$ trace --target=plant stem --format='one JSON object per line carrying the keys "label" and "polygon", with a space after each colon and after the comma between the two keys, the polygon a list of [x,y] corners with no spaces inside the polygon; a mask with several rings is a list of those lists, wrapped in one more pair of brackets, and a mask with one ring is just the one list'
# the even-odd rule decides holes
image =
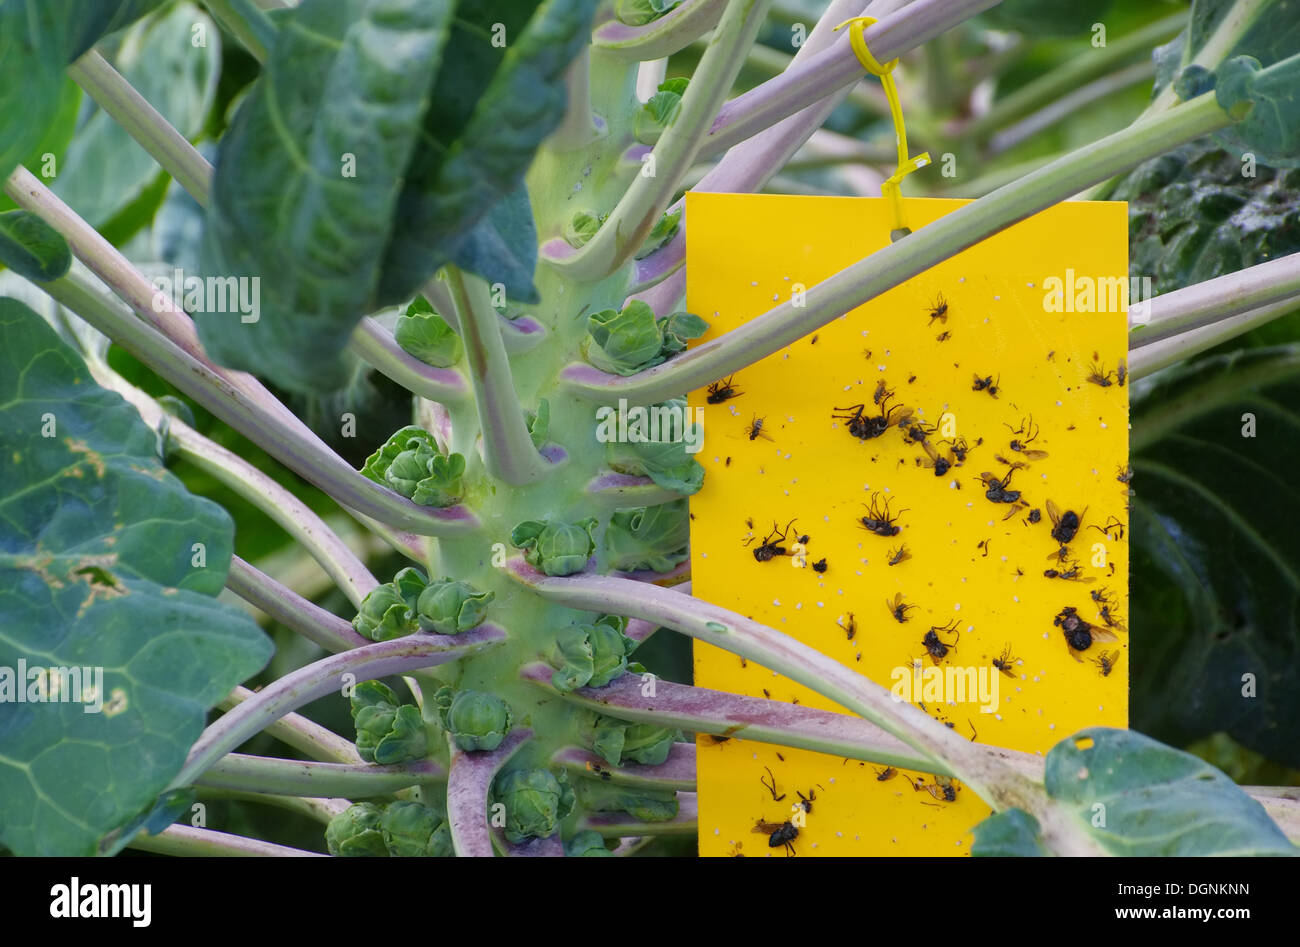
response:
{"label": "plant stem", "polygon": [[232,800],[274,807],[298,814],[326,825],[339,813],[347,809],[351,804],[349,800],[337,798],[313,798],[285,795],[272,792],[257,792],[200,786],[195,788],[198,799]]}
{"label": "plant stem", "polygon": [[128,844],[128,848],[165,855],[212,857],[238,857],[261,856],[286,857],[325,857],[319,853],[289,847],[221,832],[184,826],[172,825],[156,836],[142,833]]}
{"label": "plant stem", "polygon": [[282,677],[233,708],[207,728],[191,748],[187,761],[168,788],[172,789],[190,785],[215,762],[286,714],[318,698],[341,691],[347,674],[353,683],[448,663],[505,639],[505,633],[493,626],[485,625],[455,637],[422,633],[373,644],[321,659]]}
{"label": "plant stem", "polygon": [[476,277],[465,277],[458,268],[448,265],[445,272],[461,327],[482,434],[484,464],[491,475],[514,486],[536,482],[549,474],[553,468],[534,446],[527,428],[502,340],[497,313],[491,302],[486,282]]}
{"label": "plant stem", "polygon": [[[725,150],[862,78],[865,71],[852,49],[848,35],[843,35],[833,46],[799,64],[792,65],[786,72],[726,103],[720,110],[698,157],[713,156]],[[996,5],[1001,0],[915,0],[907,6],[866,29],[865,36],[868,47],[880,62],[886,62],[928,41],[975,15]]]}
{"label": "plant stem", "polygon": [[[289,746],[316,760],[349,764],[359,764],[363,763],[353,743],[301,715],[290,712],[264,728],[267,733]],[[257,692],[238,686],[218,704],[218,708],[227,711],[257,696]]]}
{"label": "plant stem", "polygon": [[[642,680],[639,675],[625,675],[603,688],[582,688],[559,696],[574,704],[634,722],[814,751],[822,754],[946,776],[959,775],[859,717],[656,680],[654,701],[648,701],[641,693]],[[1032,780],[1042,780],[1043,757],[982,745],[981,749]],[[551,682],[552,667],[536,663],[521,670],[521,678],[546,691],[558,695]]]}
{"label": "plant stem", "polygon": [[1187,12],[1178,12],[1149,24],[1100,49],[1088,49],[1070,58],[1059,67],[1035,79],[995,102],[989,111],[956,131],[956,136],[984,139],[998,129],[1013,123],[1091,81],[1105,75],[1121,64],[1172,38],[1185,28],[1188,18]]}
{"label": "plant stem", "polygon": [[586,777],[599,773],[602,779],[606,774],[612,783],[639,788],[694,791],[696,787],[696,756],[694,743],[674,743],[664,764],[644,765],[629,763],[622,766],[611,766],[601,757],[585,749],[574,746],[562,748],[552,755],[552,761],[576,774]]}
{"label": "plant stem", "polygon": [[319,607],[255,568],[237,556],[232,557],[226,585],[233,592],[291,630],[335,653],[364,646],[370,642],[355,632],[349,622]]}
{"label": "plant stem", "polygon": [[722,16],[727,0],[688,0],[667,14],[641,26],[629,26],[613,18],[595,29],[592,40],[593,48],[617,58],[641,61],[650,61],[666,58],[686,47],[717,25]]}
{"label": "plant stem", "polygon": [[213,169],[206,159],[106,60],[93,48],[67,68],[69,76],[190,194],[202,206],[207,206]]}
{"label": "plant stem", "polygon": [[752,364],[987,237],[1054,204],[1088,183],[1098,181],[1231,123],[1210,92],[1139,127],[1132,126],[1073,153],[931,223],[901,241],[885,247],[808,290],[802,308],[787,301],[718,338],[695,347],[664,364],[625,378],[609,375],[587,365],[573,364],[562,373],[577,396],[607,404],[626,397],[630,403],[652,404],[699,387]]}
{"label": "plant stem", "polygon": [[[1289,300],[1296,305],[1295,297],[1300,294],[1300,253],[1295,253],[1155,297],[1149,302],[1150,314],[1145,321],[1133,327],[1130,336],[1130,351],[1197,329],[1225,321],[1230,317]],[[1130,302],[1130,317],[1134,307]]]}
{"label": "plant stem", "polygon": [[[220,369],[186,351],[102,295],[92,282],[74,270],[58,280],[39,285],[45,292],[117,343],[161,376],[285,465],[345,505],[421,535],[452,534],[473,529],[477,519],[464,507],[441,509],[421,507],[356,472],[248,374]],[[21,167],[15,175],[29,175]]]}
{"label": "plant stem", "polygon": [[606,129],[604,121],[592,113],[590,91],[590,47],[584,47],[571,64],[566,75],[567,101],[565,115],[560,125],[551,135],[549,145],[557,151],[575,150],[587,147],[604,135]]}
{"label": "plant stem", "polygon": [[343,764],[282,759],[231,753],[215,762],[196,782],[197,786],[261,793],[286,794],[309,797],[341,797],[352,799],[390,795],[402,789],[428,782],[445,780],[447,775],[443,767],[431,759],[401,765]]}
{"label": "plant stem", "polygon": [[635,179],[593,238],[577,251],[559,237],[543,246],[542,256],[569,278],[595,283],[614,272],[638,250],[671,200],[680,180],[695,160],[708,130],[743,62],[742,52],[752,44],[772,0],[731,0],[681,102],[680,112],[655,145],[650,162]]}
{"label": "plant stem", "polygon": [[462,374],[454,369],[443,369],[429,365],[410,355],[399,346],[390,331],[368,316],[359,323],[349,342],[349,349],[373,368],[419,397],[442,403],[454,403],[464,401],[469,397],[469,386]]}
{"label": "plant stem", "polygon": [[1146,345],[1132,352],[1129,359],[1129,375],[1134,380],[1147,377],[1159,370],[1181,362],[1262,325],[1297,311],[1297,300],[1291,299],[1243,313],[1213,324]]}
{"label": "plant stem", "polygon": [[677,796],[679,808],[677,815],[670,820],[659,822],[646,822],[624,813],[585,813],[578,822],[577,831],[593,830],[606,837],[683,835],[696,833],[698,825],[698,796],[692,792],[678,792]]}
{"label": "plant stem", "polygon": [[265,13],[250,0],[203,0],[203,4],[219,25],[237,39],[244,48],[260,63],[265,62],[275,41],[277,30]]}
{"label": "plant stem", "polygon": [[494,849],[487,817],[487,806],[490,787],[497,772],[533,736],[530,730],[516,728],[495,751],[466,753],[449,740],[451,755],[447,794],[448,823],[456,855],[463,857],[492,857]]}

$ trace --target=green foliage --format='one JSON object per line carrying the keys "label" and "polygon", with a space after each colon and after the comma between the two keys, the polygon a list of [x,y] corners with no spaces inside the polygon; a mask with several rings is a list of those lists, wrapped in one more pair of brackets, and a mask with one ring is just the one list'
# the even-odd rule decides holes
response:
{"label": "green foliage", "polygon": [[625,419],[608,407],[607,423],[621,430],[626,426],[627,439],[606,436],[606,458],[610,467],[617,472],[637,476],[647,476],[659,486],[684,495],[692,495],[702,488],[705,470],[692,456],[691,447],[701,444],[702,436],[698,423],[686,424],[687,410],[685,399],[675,399],[661,405],[653,406],[645,413],[629,410]]}
{"label": "green foliage", "polygon": [[593,215],[584,211],[577,211],[565,226],[563,234],[564,239],[575,249],[581,248],[594,237],[608,216],[607,214]]}
{"label": "green foliage", "polygon": [[[1300,718],[1295,613],[1300,604],[1300,535],[1292,527],[1300,501],[1290,479],[1300,460],[1300,442],[1289,433],[1300,425],[1300,351],[1290,348],[1252,350],[1211,358],[1165,375],[1133,407],[1135,497],[1130,522],[1134,595],[1130,624],[1143,630],[1132,646],[1133,726],[1166,742],[1182,745],[1221,729],[1246,746],[1290,766],[1300,766],[1300,747],[1284,721]],[[1244,675],[1253,674],[1254,691],[1246,697]]]}
{"label": "green foliage", "polygon": [[614,857],[614,853],[606,848],[604,838],[598,833],[591,830],[585,830],[576,834],[565,846],[565,853],[567,857]]}
{"label": "green foliage", "polygon": [[970,854],[974,857],[1037,857],[1051,854],[1041,839],[1039,823],[1033,816],[1021,809],[1010,809],[989,816],[972,828],[974,838]]}
{"label": "green foliage", "polygon": [[435,701],[442,726],[449,733],[460,748],[466,751],[490,751],[498,748],[510,731],[513,723],[513,714],[504,700],[492,694],[468,690],[456,692],[445,687],[436,692]]}
{"label": "green foliage", "polygon": [[682,98],[689,84],[689,79],[684,77],[673,77],[660,84],[656,93],[647,100],[636,113],[634,125],[634,135],[641,143],[652,144],[656,142],[664,130],[673,123],[680,111]]}
{"label": "green foliage", "polygon": [[666,14],[682,4],[683,0],[615,0],[614,8],[617,19],[625,24],[635,26],[644,25]]}
{"label": "green foliage", "polygon": [[[156,434],[119,395],[95,386],[84,363],[39,316],[13,300],[0,298],[0,438],[6,457],[0,472],[0,669],[0,700],[6,723],[0,730],[0,799],[5,800],[0,842],[19,855],[91,855],[106,835],[149,809],[179,770],[217,700],[267,664],[271,643],[242,611],[214,600],[226,581],[234,528],[224,509],[191,494],[158,462]],[[38,670],[83,667],[76,678],[57,673],[37,689]],[[68,777],[91,772],[113,772],[108,783]],[[16,703],[18,687],[27,698],[63,695],[58,701]],[[30,666],[26,679],[14,680],[20,659]],[[131,833],[119,833],[112,845],[126,844]]]}
{"label": "green foliage", "polygon": [[354,629],[361,635],[374,641],[384,641],[414,633],[422,628],[417,604],[428,583],[423,572],[413,567],[407,567],[398,572],[392,581],[375,587],[366,596],[352,621]]}
{"label": "green foliage", "polygon": [[557,634],[551,662],[556,669],[552,677],[552,683],[559,691],[567,693],[580,687],[603,687],[625,672],[628,667],[627,658],[636,647],[636,642],[622,634],[627,626],[627,618],[603,614],[592,623],[584,623],[563,628]]}
{"label": "green foliage", "polygon": [[71,266],[71,252],[64,238],[40,218],[22,209],[0,213],[0,265],[7,266],[25,278],[38,282],[48,282],[63,276]]}
{"label": "green foliage", "polygon": [[531,837],[548,838],[557,831],[560,821],[572,811],[576,798],[562,770],[557,774],[545,769],[513,770],[499,777],[494,783],[494,794],[497,801],[504,805],[506,816],[504,831],[506,839],[514,845]]}
{"label": "green foliage", "polygon": [[649,570],[656,572],[667,572],[688,558],[689,527],[688,502],[684,499],[665,504],[617,511],[612,515],[604,536],[604,551],[610,569],[621,571]]}
{"label": "green foliage", "polygon": [[630,723],[589,710],[583,716],[580,730],[584,744],[598,754],[614,767],[627,760],[652,766],[666,761],[674,743],[683,739],[680,731],[651,724]]}
{"label": "green foliage", "polygon": [[472,629],[482,623],[486,617],[487,607],[495,597],[495,592],[479,590],[469,582],[445,578],[440,581],[431,581],[420,594],[416,606],[420,630],[433,631],[440,634],[453,635]]}
{"label": "green foliage", "polygon": [[511,544],[524,550],[525,561],[550,576],[570,575],[583,570],[595,549],[593,531],[598,521],[594,516],[574,523],[539,521],[525,521],[515,526],[511,534]]}
{"label": "green foliage", "polygon": [[[588,335],[582,343],[582,354],[593,366],[607,372],[627,376],[661,363],[684,349],[686,341],[702,336],[708,329],[708,324],[697,316],[681,311],[662,318],[656,318],[651,307],[639,300],[632,300],[622,310],[608,309],[592,314],[588,320]],[[676,227],[676,215],[672,215],[672,232]],[[660,242],[671,238],[671,231]]]}
{"label": "green foliage", "polygon": [[428,751],[427,733],[418,708],[413,705],[402,704],[392,690],[379,681],[365,681],[357,684],[350,702],[357,735],[356,744],[359,755],[365,761],[384,765],[402,763],[424,758]]}
{"label": "green foliage", "polygon": [[396,857],[455,857],[445,810],[440,805],[433,807],[410,801],[398,801],[388,804],[379,823],[386,854]]}
{"label": "green foliage", "polygon": [[418,504],[437,507],[448,507],[458,502],[462,495],[462,479],[465,469],[465,459],[459,454],[442,455],[429,433],[416,426],[409,425],[394,433],[387,442],[366,460],[361,473]]}
{"label": "green foliage", "polygon": [[668,822],[677,816],[679,809],[678,799],[674,791],[627,786],[607,781],[584,779],[577,780],[575,788],[578,803],[586,810],[597,812],[623,812],[642,822]]}
{"label": "green foliage", "polygon": [[1092,24],[1103,21],[1104,15],[1111,4],[1111,0],[1004,0],[983,14],[992,26],[999,29],[1018,31],[1033,36],[1086,36]]}
{"label": "green foliage", "polygon": [[424,296],[418,296],[398,318],[394,328],[394,337],[399,346],[410,355],[430,365],[447,368],[457,363],[463,357],[463,343],[447,322],[435,312]]}
{"label": "green foliage", "polygon": [[331,819],[326,828],[325,836],[328,852],[335,857],[389,856],[383,829],[384,813],[381,807],[372,803],[366,802],[354,804]]}
{"label": "green foliage", "polygon": [[548,400],[544,398],[540,400],[537,412],[525,411],[525,419],[531,442],[535,447],[540,449],[546,442],[549,434],[550,414],[550,406]]}

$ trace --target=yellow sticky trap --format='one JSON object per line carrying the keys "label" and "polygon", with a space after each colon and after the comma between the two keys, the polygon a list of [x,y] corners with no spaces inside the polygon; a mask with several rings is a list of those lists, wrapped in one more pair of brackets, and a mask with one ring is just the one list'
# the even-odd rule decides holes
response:
{"label": "yellow sticky trap", "polygon": [[[942,692],[905,694],[967,739],[1038,753],[1085,726],[1127,726],[1127,460],[1128,390],[1118,374],[1127,347],[1127,213],[1123,203],[1067,203],[1050,209],[947,261],[733,377],[737,397],[711,406],[703,389],[690,394],[691,407],[705,408],[704,487],[691,501],[693,593],[788,633],[897,693],[915,681],[913,670],[960,668],[976,693]],[[792,846],[799,855],[965,854],[971,829],[992,810],[958,781],[953,802],[931,774],[908,770],[880,780],[882,766],[738,739],[722,742],[699,740],[699,851],[709,855],[783,855],[783,846],[769,844],[770,829],[788,820],[804,822]],[[714,339],[887,245],[892,211],[882,199],[689,193],[686,308],[709,321]],[[842,709],[800,685],[710,645],[695,644],[695,681],[700,686],[829,710]],[[908,198],[905,210],[917,230],[967,202]],[[1078,628],[1071,615],[1113,638],[1072,652],[1063,628]],[[896,536],[876,535],[860,523],[872,502],[901,529]],[[1071,511],[1083,517],[1061,563],[1052,512],[1069,528]],[[1024,506],[987,498],[1010,470],[999,458],[1019,465],[1001,492],[1020,491]],[[931,629],[949,650],[936,663],[923,640]],[[753,553],[767,540],[785,550],[760,563]],[[811,814],[791,807],[816,791]],[[881,435],[859,440],[881,422],[894,422]]]}

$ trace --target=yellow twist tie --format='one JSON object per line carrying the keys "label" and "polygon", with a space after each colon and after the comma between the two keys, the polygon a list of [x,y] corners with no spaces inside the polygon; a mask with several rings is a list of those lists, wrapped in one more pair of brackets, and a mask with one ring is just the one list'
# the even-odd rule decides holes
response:
{"label": "yellow twist tie", "polygon": [[890,200],[895,223],[895,230],[910,232],[904,222],[901,195],[901,181],[906,175],[932,163],[928,152],[909,158],[904,118],[896,85],[891,73],[898,63],[897,58],[883,65],[878,61],[867,47],[864,34],[866,27],[878,22],[877,17],[861,16],[844,21],[833,29],[837,31],[845,26],[851,26],[850,38],[852,47],[859,61],[868,72],[880,77],[890,108],[895,128],[898,153],[898,166],[895,174],[882,183],[882,195]]}

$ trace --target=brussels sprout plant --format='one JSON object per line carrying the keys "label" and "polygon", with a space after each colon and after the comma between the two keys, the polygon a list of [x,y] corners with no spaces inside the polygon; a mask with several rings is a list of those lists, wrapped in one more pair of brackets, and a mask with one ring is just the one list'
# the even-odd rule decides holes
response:
{"label": "brussels sprout plant", "polygon": [[[0,2],[0,164],[8,202],[0,217],[0,457],[0,844],[14,854],[308,854],[347,856],[620,855],[664,850],[697,831],[695,737],[765,742],[923,774],[956,782],[994,812],[975,828],[975,854],[1295,854],[1300,803],[1235,782],[1182,746],[1231,770],[1248,750],[1283,767],[1300,767],[1292,724],[1300,714],[1295,585],[1294,441],[1242,458],[1236,415],[1293,419],[1300,381],[1293,314],[1300,292],[1295,209],[1300,187],[1300,32],[1291,0],[1197,0],[1138,12],[1097,0],[1039,10],[1024,0],[268,0],[99,4]],[[1131,202],[1135,265],[1166,276],[1131,335],[1135,582],[1133,731],[1097,728],[1064,738],[1045,758],[983,746],[792,636],[690,594],[690,501],[706,479],[686,393],[719,384],[956,254],[1061,201],[1122,196]],[[957,178],[933,168],[907,178],[908,194],[977,198],[703,345],[713,314],[686,308],[684,191],[872,194],[894,169],[894,127],[841,22],[867,14],[866,43],[880,63],[902,57],[908,129]],[[827,697],[842,713],[691,687],[683,641],[703,641]],[[98,667],[100,715],[64,702],[8,703],[3,672],[20,662]],[[311,832],[256,838],[252,829],[188,825],[191,805],[257,806],[250,798],[287,807]],[[114,772],[90,808],[69,773]],[[1237,706],[1241,672],[1259,672],[1259,699]],[[1236,749],[1216,756],[1201,741],[1222,730]],[[33,764],[46,747],[60,747],[60,773]],[[1160,696],[1174,686],[1203,693],[1199,703]],[[1096,796],[1109,806],[1109,829],[1089,816]]]}

